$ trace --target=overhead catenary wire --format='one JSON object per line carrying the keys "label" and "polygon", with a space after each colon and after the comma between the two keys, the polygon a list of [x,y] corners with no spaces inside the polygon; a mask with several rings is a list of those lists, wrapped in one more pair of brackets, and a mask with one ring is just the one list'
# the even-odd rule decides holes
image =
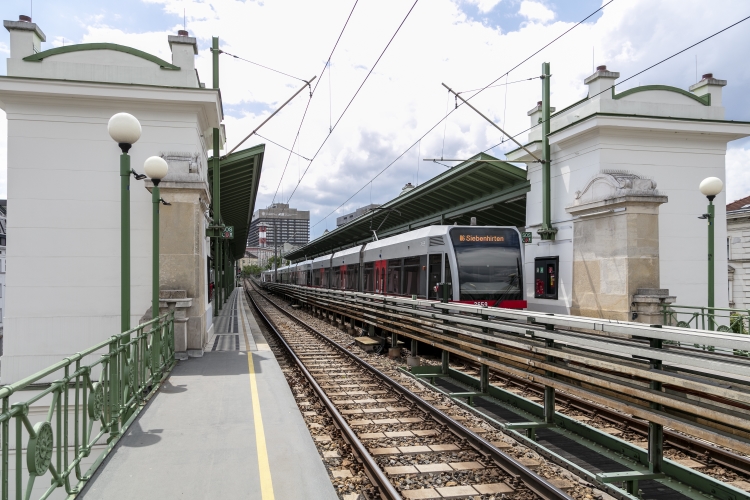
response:
{"label": "overhead catenary wire", "polygon": [[305,157],[302,155],[266,137],[256,132],[255,135],[260,138],[273,144],[293,154],[304,159],[305,160],[310,161],[310,159]]}
{"label": "overhead catenary wire", "polygon": [[[358,0],[355,0],[351,10],[341,30],[325,64],[320,73],[320,78],[318,78],[310,93],[310,97],[303,113],[292,147],[293,149],[297,142],[309,108],[318,86],[322,80],[322,76],[328,66],[345,30],[358,3]],[[272,200],[272,204],[274,202],[282,182],[290,160],[291,154],[288,157],[284,168]],[[298,177],[298,184],[302,178]]]}
{"label": "overhead catenary wire", "polygon": [[419,1],[420,0],[415,0],[396,30],[389,40],[385,47],[378,57],[357,89],[352,97],[349,101],[339,117],[334,124],[331,132],[323,141],[305,170],[302,175],[302,179],[297,183],[293,191],[289,197],[289,201],[292,198],[304,177],[317,156],[330,137],[333,129],[335,129],[371,75],[399,32]]}
{"label": "overhead catenary wire", "polygon": [[259,63],[254,62],[247,59],[227,52],[223,50],[219,50],[219,54],[225,54],[236,59],[244,61],[271,71],[306,83],[308,82],[302,78],[298,77],[292,75]]}
{"label": "overhead catenary wire", "polygon": [[[468,98],[467,100],[474,98],[487,88],[494,84],[499,80],[504,77],[558,40],[615,1],[616,0],[610,0],[571,27],[540,48],[484,87]],[[462,103],[450,111],[431,127],[411,145],[391,162],[374,176],[368,183],[375,180],[399,160],[419,142],[423,139],[460,107],[464,104]],[[367,185],[366,183],[341,204],[322,219],[315,223],[311,228],[315,227],[352,199],[364,189]]]}
{"label": "overhead catenary wire", "polygon": [[[625,79],[620,81],[613,85],[602,90],[594,95],[588,96],[580,102],[587,101],[606,92],[613,92],[615,87],[622,84],[671,59],[697,46],[734,27],[750,19],[750,15],[706,37],[651,65]],[[516,137],[533,129],[541,125],[544,121],[538,123],[511,136]],[[502,144],[502,142],[482,151],[487,152]],[[551,115],[548,121],[551,121],[552,117]]]}
{"label": "overhead catenary wire", "polygon": [[[490,88],[502,87],[506,87],[506,90],[508,85],[525,82],[528,81],[538,79],[541,77],[539,76],[536,76],[528,78],[522,79],[510,82],[508,82],[506,77],[506,83],[499,84],[495,85],[491,85],[486,87],[469,90],[461,91],[457,92],[457,94],[461,94],[466,93],[478,91]],[[503,75],[507,77],[509,72]]]}

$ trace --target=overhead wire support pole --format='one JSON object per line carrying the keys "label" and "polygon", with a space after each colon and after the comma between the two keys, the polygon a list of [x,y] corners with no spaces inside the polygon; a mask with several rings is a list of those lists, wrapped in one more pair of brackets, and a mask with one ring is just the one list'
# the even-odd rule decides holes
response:
{"label": "overhead wire support pole", "polygon": [[244,138],[233,148],[224,156],[224,158],[233,152],[248,139],[255,134],[270,120],[289,103],[299,94],[306,88],[310,87],[312,82],[318,77],[315,75],[308,81],[306,81],[305,85],[301,88],[277,109],[249,134]]}
{"label": "overhead wire support pole", "polygon": [[[212,129],[213,168],[212,177],[212,191],[213,225],[218,226],[221,222],[220,199],[220,128],[217,127]],[[213,302],[214,315],[218,316],[220,308],[221,284],[221,252],[222,242],[219,238],[214,238],[214,248],[213,257],[214,271]],[[219,41],[218,37],[213,37],[212,41],[213,77],[213,89],[219,89]]]}
{"label": "overhead wire support pole", "polygon": [[543,210],[542,227],[537,231],[542,240],[554,240],[557,229],[551,226],[551,172],[550,163],[551,157],[549,141],[551,105],[550,104],[550,63],[546,62],[542,64],[542,152],[543,156],[542,167],[542,187],[543,195],[542,200]]}
{"label": "overhead wire support pole", "polygon": [[521,148],[534,158],[538,163],[544,163],[544,160],[538,157],[505,131],[466,100],[453,90],[444,83],[442,84],[445,88],[478,114],[502,133],[514,142]]}

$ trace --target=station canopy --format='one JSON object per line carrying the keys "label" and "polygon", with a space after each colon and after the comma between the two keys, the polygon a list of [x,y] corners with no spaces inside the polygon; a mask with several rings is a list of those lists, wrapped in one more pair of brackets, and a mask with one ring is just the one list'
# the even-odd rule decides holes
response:
{"label": "station canopy", "polygon": [[531,189],[526,170],[483,153],[480,153],[413,189],[405,192],[394,199],[321,236],[304,246],[287,253],[284,257],[295,262],[316,257],[372,241],[374,229],[379,239],[430,225],[469,225],[471,217],[477,217],[477,225],[526,226],[526,193]]}
{"label": "station canopy", "polygon": [[[262,167],[265,145],[261,144],[257,146],[230,154],[220,160],[221,177],[220,182],[220,194],[221,214],[224,226],[234,226],[234,237],[229,246],[235,259],[241,258],[244,254],[250,225],[255,204]],[[213,187],[213,169],[209,167],[209,185]]]}

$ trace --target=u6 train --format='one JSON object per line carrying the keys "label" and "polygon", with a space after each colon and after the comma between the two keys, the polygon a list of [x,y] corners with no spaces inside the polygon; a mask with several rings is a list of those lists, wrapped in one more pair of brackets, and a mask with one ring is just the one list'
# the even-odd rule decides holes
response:
{"label": "u6 train", "polygon": [[523,289],[523,259],[520,233],[515,227],[493,226],[429,226],[372,242],[262,273],[262,281],[284,283],[312,287],[441,300],[438,284],[449,284],[449,300],[462,303],[524,310],[527,306]]}

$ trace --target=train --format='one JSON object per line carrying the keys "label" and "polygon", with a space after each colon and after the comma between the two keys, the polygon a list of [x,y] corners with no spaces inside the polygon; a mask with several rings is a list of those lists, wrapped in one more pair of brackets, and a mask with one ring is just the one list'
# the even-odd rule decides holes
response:
{"label": "train", "polygon": [[527,306],[524,293],[523,266],[523,246],[518,228],[509,226],[443,226],[435,225],[414,230],[294,264],[263,272],[260,279],[264,282],[278,282],[312,287],[439,300],[446,294],[450,301],[468,304],[524,310]]}

